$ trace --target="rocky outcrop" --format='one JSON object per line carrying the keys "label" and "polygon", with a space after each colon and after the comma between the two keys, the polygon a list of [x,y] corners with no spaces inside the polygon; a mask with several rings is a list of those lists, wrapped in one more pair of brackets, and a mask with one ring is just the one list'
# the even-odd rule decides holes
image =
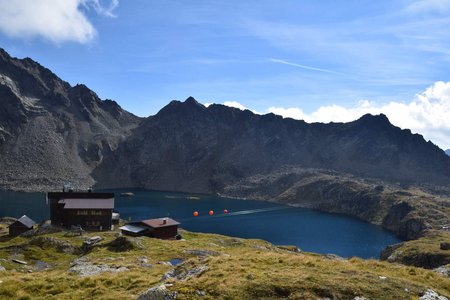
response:
{"label": "rocky outcrop", "polygon": [[397,234],[397,235],[409,240],[419,238],[428,227],[425,223],[425,220],[421,218],[411,217],[411,212],[415,210],[411,203],[405,202],[400,202],[392,205],[389,209],[387,215],[384,219],[382,225],[386,228]]}
{"label": "rocky outcrop", "polygon": [[437,231],[432,231],[427,233],[427,235],[421,238],[389,246],[382,251],[380,256],[381,260],[386,260],[390,262],[395,262],[430,269],[435,269],[450,264],[450,250],[443,250],[439,247],[441,243],[450,241],[450,233]]}
{"label": "rocky outcrop", "polygon": [[97,264],[90,262],[88,258],[83,256],[73,261],[70,268],[69,268],[68,272],[74,274],[81,276],[81,277],[90,276],[101,274],[106,272],[109,273],[114,273],[128,271],[129,269],[123,266],[111,266],[104,264]]}
{"label": "rocky outcrop", "polygon": [[232,197],[267,200],[291,205],[350,215],[375,224],[380,225],[405,239],[415,239],[422,236],[428,229],[440,229],[442,225],[450,223],[450,217],[446,211],[450,203],[449,199],[425,193],[417,189],[404,189],[396,184],[390,184],[376,180],[362,179],[350,174],[336,172],[320,169],[308,169],[296,167],[284,167],[275,172],[250,176],[224,188],[222,195]]}
{"label": "rocky outcrop", "polygon": [[156,286],[149,289],[140,294],[136,299],[137,300],[171,300],[176,299],[177,293],[175,292],[170,292],[164,284],[163,284]]}
{"label": "rocky outcrop", "polygon": [[59,252],[63,253],[76,254],[77,254],[81,252],[79,248],[73,246],[67,241],[58,240],[58,239],[51,237],[45,237],[39,236],[37,237],[33,237],[29,242],[30,245],[33,245],[38,246],[43,249],[54,248]]}
{"label": "rocky outcrop", "polygon": [[448,300],[448,298],[444,296],[439,295],[439,294],[434,291],[430,289],[428,289],[424,294],[419,297],[419,300]]}
{"label": "rocky outcrop", "polygon": [[432,270],[435,271],[437,273],[447,277],[450,277],[450,264],[448,265],[441,266],[439,267]]}

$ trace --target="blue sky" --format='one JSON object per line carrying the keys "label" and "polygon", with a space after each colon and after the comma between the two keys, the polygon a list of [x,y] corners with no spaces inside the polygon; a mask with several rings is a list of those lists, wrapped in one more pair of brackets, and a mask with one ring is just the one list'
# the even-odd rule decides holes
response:
{"label": "blue sky", "polygon": [[450,148],[450,35],[450,0],[390,1],[369,1],[233,0],[170,0],[111,0],[0,0],[0,45],[13,56],[33,58],[72,84],[84,83],[102,98],[114,99],[126,109],[140,116],[152,115],[173,99],[183,100],[192,95],[201,103],[224,103],[261,113],[272,112],[309,121],[350,121],[365,113],[385,113],[394,124],[422,134],[443,148]]}

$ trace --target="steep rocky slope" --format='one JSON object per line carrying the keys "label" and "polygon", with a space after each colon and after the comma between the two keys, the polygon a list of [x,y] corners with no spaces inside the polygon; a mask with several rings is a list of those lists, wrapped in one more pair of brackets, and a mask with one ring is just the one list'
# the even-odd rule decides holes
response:
{"label": "steep rocky slope", "polygon": [[426,142],[422,136],[394,127],[384,115],[366,115],[358,120],[349,123],[311,124],[270,114],[262,116],[221,105],[212,105],[206,108],[190,97],[185,102],[173,101],[154,116],[148,117],[112,155],[104,160],[95,171],[95,176],[101,187],[126,186],[168,190],[180,190],[198,192],[220,192],[227,186],[255,174],[267,174],[277,170],[283,166],[299,166],[305,168],[319,168],[349,173],[357,176],[409,183],[425,182],[437,184],[448,184],[450,180],[450,158],[440,149],[430,142]]}
{"label": "steep rocky slope", "polygon": [[404,187],[400,185],[374,179],[365,179],[349,174],[320,169],[308,169],[297,167],[284,167],[275,172],[250,176],[224,188],[222,195],[231,197],[267,200],[291,205],[350,215],[372,223],[380,225],[405,239],[415,239],[424,235],[428,230],[440,230],[450,223],[450,200],[448,196],[433,194],[416,187]]}
{"label": "steep rocky slope", "polygon": [[83,85],[71,86],[50,71],[29,58],[21,59],[12,58],[0,48],[0,188],[26,190],[42,190],[59,188],[64,181],[71,181],[79,187],[85,188],[95,183],[90,173],[108,153],[115,150],[118,144],[125,139],[140,122],[139,118],[123,110],[116,102],[109,100],[101,101],[96,94]]}

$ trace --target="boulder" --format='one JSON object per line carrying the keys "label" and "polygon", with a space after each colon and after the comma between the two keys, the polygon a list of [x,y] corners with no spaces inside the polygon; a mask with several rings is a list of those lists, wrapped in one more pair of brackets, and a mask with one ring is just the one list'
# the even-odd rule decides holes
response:
{"label": "boulder", "polygon": [[63,240],[59,240],[55,238],[51,237],[47,237],[39,236],[38,237],[34,237],[28,242],[32,245],[38,246],[44,249],[47,248],[56,248],[57,251],[63,253],[72,254],[76,254],[79,252],[79,248],[74,246],[67,241]]}
{"label": "boulder", "polygon": [[83,242],[82,246],[82,250],[85,252],[87,252],[91,250],[94,246],[94,245],[103,240],[103,238],[99,236],[95,236],[90,238],[89,238]]}
{"label": "boulder", "polygon": [[169,300],[176,299],[177,293],[175,292],[171,292],[167,290],[166,285],[162,284],[151,288],[145,291],[136,298],[136,300]]}
{"label": "boulder", "polygon": [[428,289],[423,295],[419,297],[419,300],[448,300],[448,298],[444,296],[440,296],[439,294],[434,291],[430,289]]}
{"label": "boulder", "polygon": [[114,240],[107,244],[108,250],[116,252],[120,252],[127,251],[131,250],[135,248],[135,246],[132,240],[129,238],[122,236],[120,237],[118,237]]}
{"label": "boulder", "polygon": [[450,243],[446,242],[441,242],[440,245],[440,249],[443,250],[450,250]]}
{"label": "boulder", "polygon": [[184,252],[190,254],[201,257],[218,256],[220,255],[220,253],[215,251],[209,250],[194,250],[189,249],[184,251]]}
{"label": "boulder", "polygon": [[168,272],[164,275],[162,279],[163,281],[170,278],[175,278],[173,279],[185,281],[193,277],[198,277],[203,273],[209,268],[205,265],[200,265],[200,266],[192,268],[193,269],[187,269],[183,266],[180,266]]}
{"label": "boulder", "polygon": [[444,276],[450,277],[450,263],[449,265],[443,266],[433,269],[433,271],[438,273]]}
{"label": "boulder", "polygon": [[129,270],[128,268],[123,266],[117,267],[110,266],[106,264],[95,264],[89,261],[87,257],[83,256],[73,261],[69,270],[69,274],[70,273],[76,274],[83,277],[88,276],[96,275],[107,272],[112,273],[127,271]]}

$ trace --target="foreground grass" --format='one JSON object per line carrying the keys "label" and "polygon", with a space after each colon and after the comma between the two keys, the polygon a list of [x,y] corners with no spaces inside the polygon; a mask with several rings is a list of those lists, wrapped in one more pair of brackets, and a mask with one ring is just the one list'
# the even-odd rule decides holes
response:
{"label": "foreground grass", "polygon": [[[279,248],[265,241],[237,239],[219,235],[183,232],[184,241],[168,241],[146,238],[130,238],[135,246],[133,250],[119,252],[105,245],[115,239],[116,232],[88,234],[87,236],[101,235],[104,239],[99,246],[84,255],[93,263],[119,267],[128,267],[128,271],[83,277],[68,272],[72,261],[83,253],[64,253],[52,246],[44,244],[34,245],[30,242],[32,238],[18,237],[11,239],[0,236],[0,265],[7,269],[0,273],[0,299],[134,299],[141,293],[151,287],[161,283],[162,276],[171,269],[188,270],[200,266],[206,266],[206,270],[198,276],[183,280],[169,279],[165,280],[169,290],[177,292],[177,299],[191,299],[195,298],[210,299],[248,299],[263,298],[320,299],[325,298],[352,299],[356,296],[363,296],[369,299],[417,299],[420,294],[430,288],[442,295],[450,297],[450,279],[429,270],[373,260],[328,258],[317,254],[291,252],[289,247]],[[63,232],[43,235],[79,247],[85,237],[65,236]],[[48,270],[38,271],[34,266],[35,261],[42,261],[51,265]],[[182,259],[184,263],[176,267],[163,263],[174,258]],[[200,250],[215,251],[208,255],[199,255],[186,250]],[[12,257],[27,261],[29,265],[22,265],[12,262]],[[144,257],[148,260],[148,264],[144,266],[139,262]]]}

